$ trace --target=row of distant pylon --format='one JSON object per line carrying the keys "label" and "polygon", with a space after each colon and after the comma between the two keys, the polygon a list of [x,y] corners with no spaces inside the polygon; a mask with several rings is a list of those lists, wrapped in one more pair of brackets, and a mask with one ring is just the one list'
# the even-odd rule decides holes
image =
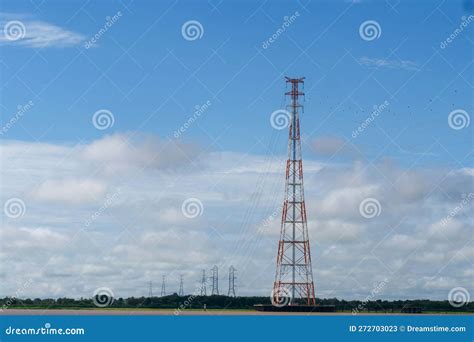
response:
{"label": "row of distant pylon", "polygon": [[[207,296],[207,291],[208,279],[211,284],[211,295],[219,295],[219,286],[218,267],[216,264],[211,270],[211,276],[207,278],[205,269],[202,270],[202,274],[201,285],[198,289],[200,296]],[[228,291],[227,295],[234,297],[236,296],[235,291],[235,274],[236,270],[234,266],[230,266],[228,273]],[[166,296],[166,277],[164,274],[162,277],[162,282],[160,296]],[[180,275],[180,283],[178,292],[178,296],[184,296],[184,288],[183,275]],[[151,280],[149,283],[149,297],[153,297],[153,283]]]}

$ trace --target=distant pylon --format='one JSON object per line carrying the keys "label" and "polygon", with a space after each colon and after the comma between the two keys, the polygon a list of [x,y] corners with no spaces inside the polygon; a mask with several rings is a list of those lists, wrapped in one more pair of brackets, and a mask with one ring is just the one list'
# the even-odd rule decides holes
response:
{"label": "distant pylon", "polygon": [[201,296],[205,296],[207,295],[206,288],[207,281],[206,278],[206,272],[204,268],[202,271],[202,278],[201,283],[200,294]]}
{"label": "distant pylon", "polygon": [[299,113],[303,107],[299,102],[299,97],[305,95],[298,87],[304,84],[304,78],[286,78],[286,83],[290,83],[291,91],[284,94],[292,98],[288,107],[289,123],[288,157],[286,165],[286,171],[285,194],[282,212],[281,230],[276,263],[276,272],[272,295],[272,303],[280,304],[285,302],[291,305],[302,302],[308,305],[315,305],[315,299],[310,250],[304,194],[303,179],[303,167],[301,149]]}
{"label": "distant pylon", "polygon": [[235,270],[234,266],[230,266],[229,271],[229,283],[228,296],[236,297],[235,290],[235,274],[236,268]]}
{"label": "distant pylon", "polygon": [[180,296],[184,296],[184,292],[183,279],[183,275],[180,275],[180,284],[178,294]]}
{"label": "distant pylon", "polygon": [[151,280],[149,283],[149,297],[153,297],[153,283]]}
{"label": "distant pylon", "polygon": [[212,288],[211,295],[219,295],[218,284],[218,267],[216,266],[214,266],[211,271],[212,271],[212,277],[211,275],[212,284]]}
{"label": "distant pylon", "polygon": [[162,279],[161,295],[162,297],[165,296],[166,296],[166,288],[165,281],[165,277],[163,274]]}

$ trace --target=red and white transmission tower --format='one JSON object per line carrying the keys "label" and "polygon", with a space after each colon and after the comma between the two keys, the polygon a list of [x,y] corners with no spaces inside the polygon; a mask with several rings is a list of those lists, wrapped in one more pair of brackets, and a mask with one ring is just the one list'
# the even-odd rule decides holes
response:
{"label": "red and white transmission tower", "polygon": [[284,93],[290,96],[291,102],[287,108],[290,114],[289,127],[288,158],[286,168],[286,176],[285,195],[283,206],[280,238],[278,248],[276,272],[272,295],[272,301],[273,305],[298,304],[315,305],[315,299],[310,250],[310,244],[308,234],[303,184],[303,171],[300,134],[299,111],[303,107],[299,102],[299,97],[305,94],[299,90],[299,84],[304,85],[304,78],[286,78],[286,82],[291,84],[291,91]]}

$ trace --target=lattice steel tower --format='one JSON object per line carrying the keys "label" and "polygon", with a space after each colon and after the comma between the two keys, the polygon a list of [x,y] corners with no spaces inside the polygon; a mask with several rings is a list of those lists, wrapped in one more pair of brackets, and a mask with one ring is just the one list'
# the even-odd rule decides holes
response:
{"label": "lattice steel tower", "polygon": [[204,268],[202,271],[202,277],[200,290],[200,294],[201,296],[205,296],[207,295],[206,288],[207,281],[206,276],[206,272]]}
{"label": "lattice steel tower", "polygon": [[291,91],[284,93],[290,96],[291,101],[287,108],[289,112],[289,128],[288,157],[286,168],[285,199],[283,203],[281,229],[276,266],[276,272],[272,295],[272,303],[282,303],[315,305],[314,285],[313,281],[309,240],[308,233],[303,184],[303,172],[301,148],[299,113],[303,106],[299,102],[299,97],[305,94],[299,90],[300,84],[304,85],[304,78],[286,78],[286,82],[291,85]]}
{"label": "lattice steel tower", "polygon": [[212,281],[212,288],[211,295],[219,295],[218,282],[218,268],[219,267],[215,266],[211,269],[212,273],[211,279]]}
{"label": "lattice steel tower", "polygon": [[183,275],[180,275],[180,283],[179,287],[178,296],[184,296],[184,290],[183,279]]}
{"label": "lattice steel tower", "polygon": [[162,278],[162,282],[161,293],[160,293],[162,297],[165,296],[166,296],[166,288],[165,281],[165,277],[163,274]]}
{"label": "lattice steel tower", "polygon": [[229,283],[228,296],[236,297],[235,290],[235,274],[236,268],[235,270],[234,266],[230,266],[229,271]]}

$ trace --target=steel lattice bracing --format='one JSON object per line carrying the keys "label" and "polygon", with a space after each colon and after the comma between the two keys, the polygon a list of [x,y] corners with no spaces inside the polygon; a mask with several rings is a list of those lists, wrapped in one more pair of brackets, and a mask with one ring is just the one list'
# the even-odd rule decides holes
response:
{"label": "steel lattice bracing", "polygon": [[280,239],[278,248],[276,274],[273,289],[272,299],[274,303],[285,303],[294,304],[303,303],[309,305],[315,305],[314,285],[313,281],[309,240],[304,196],[303,179],[303,170],[301,149],[299,113],[302,106],[299,102],[299,97],[305,94],[299,90],[299,85],[304,83],[304,78],[294,79],[286,78],[286,82],[291,85],[291,90],[285,94],[291,97],[291,103],[287,107],[290,114],[288,150],[288,158],[286,166],[286,175],[285,196],[283,204]]}
{"label": "steel lattice bracing", "polygon": [[206,296],[207,294],[206,287],[207,281],[206,276],[206,272],[203,268],[202,273],[202,277],[200,291],[200,295],[202,296]]}
{"label": "steel lattice bracing", "polygon": [[166,296],[166,288],[165,281],[165,277],[163,274],[162,278],[162,282],[161,293],[160,293],[162,297],[165,296]]}
{"label": "steel lattice bracing", "polygon": [[235,274],[236,268],[235,270],[234,266],[230,266],[229,271],[229,283],[228,296],[236,297],[235,290]]}
{"label": "steel lattice bracing", "polygon": [[180,284],[178,292],[179,297],[180,296],[184,296],[184,290],[183,279],[183,275],[180,275]]}
{"label": "steel lattice bracing", "polygon": [[212,288],[211,295],[219,295],[218,282],[218,268],[219,267],[215,266],[211,269],[212,273],[211,279],[212,281]]}

